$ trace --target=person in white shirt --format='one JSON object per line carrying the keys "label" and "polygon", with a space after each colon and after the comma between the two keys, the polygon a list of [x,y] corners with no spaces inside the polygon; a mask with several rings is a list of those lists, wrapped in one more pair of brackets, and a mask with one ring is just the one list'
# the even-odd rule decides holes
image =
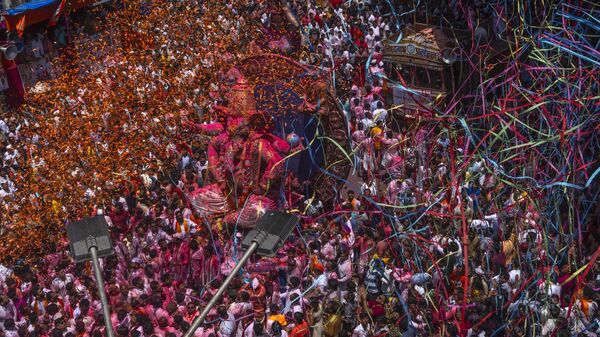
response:
{"label": "person in white shirt", "polygon": [[372,28],[371,29],[370,27],[369,32],[365,37],[365,42],[366,42],[369,49],[370,50],[372,50],[374,48],[375,36],[374,32]]}
{"label": "person in white shirt", "polygon": [[514,284],[515,283],[516,283],[522,278],[521,271],[517,269],[514,269],[509,271],[509,282]]}
{"label": "person in white shirt", "polygon": [[313,283],[316,288],[322,293],[324,292],[328,284],[328,278],[327,274],[324,273],[316,277]]}
{"label": "person in white shirt", "polygon": [[369,111],[365,111],[365,116],[361,121],[362,126],[363,124],[363,129],[365,130],[369,130],[377,125],[375,123],[373,120],[370,112]]}
{"label": "person in white shirt", "polygon": [[179,170],[184,171],[191,163],[191,158],[189,154],[190,153],[185,153],[181,155],[180,164]]}
{"label": "person in white shirt", "polygon": [[375,184],[375,181],[371,181],[370,183],[364,182],[363,183],[361,186],[361,193],[365,194],[364,193],[368,190],[369,191],[371,196],[377,196],[377,188]]}
{"label": "person in white shirt", "polygon": [[6,328],[4,324],[10,319],[13,319],[16,315],[16,308],[12,302],[7,296],[1,295],[0,296],[0,329]]}
{"label": "person in white shirt", "polygon": [[8,176],[4,177],[0,176],[0,199],[4,198],[4,197],[13,195],[13,194],[16,190],[16,188],[14,184],[8,177]]}
{"label": "person in white shirt", "polygon": [[383,108],[383,104],[381,101],[377,101],[376,104],[376,108],[373,112],[373,117],[375,122],[380,121],[381,121],[385,124],[387,116],[387,110]]}
{"label": "person in white shirt", "polygon": [[332,47],[337,49],[340,46],[342,42],[343,41],[341,32],[337,31],[339,32],[334,32],[334,34],[332,38],[331,39],[331,45]]}
{"label": "person in white shirt", "polygon": [[555,329],[557,320],[559,318],[560,314],[560,308],[557,306],[552,306],[549,311],[550,317],[544,323],[542,327],[542,333],[541,331],[542,336],[550,336]]}
{"label": "person in white shirt", "polygon": [[196,157],[194,161],[193,160],[194,164],[193,170],[194,169],[198,177],[198,182],[199,186],[203,186],[204,184],[205,176],[205,172],[207,172],[208,166],[208,161],[204,152],[197,152],[199,153],[195,154]]}
{"label": "person in white shirt", "polygon": [[373,31],[373,35],[376,36],[381,36],[381,32],[380,27],[377,21],[379,21],[380,20],[375,20],[375,22],[372,22],[370,27]]}
{"label": "person in white shirt", "polygon": [[323,203],[319,200],[315,200],[313,196],[312,198],[305,200],[304,204],[306,205],[305,213],[310,216],[313,217],[318,215],[322,212],[323,208]]}
{"label": "person in white shirt", "polygon": [[335,252],[336,240],[335,238],[332,238],[329,242],[324,245],[321,252],[322,252],[324,258],[329,261],[333,260],[335,256]]}
{"label": "person in white shirt", "polygon": [[224,306],[220,306],[217,310],[217,312],[222,321],[219,325],[219,328],[217,332],[217,337],[232,337],[234,332],[236,331],[236,321],[234,315],[230,313],[226,310]]}
{"label": "person in white shirt", "polygon": [[340,257],[339,272],[338,279],[339,285],[341,290],[345,290],[347,284],[352,278],[352,261],[349,257],[347,252],[345,250]]}
{"label": "person in white shirt", "polygon": [[363,312],[360,316],[359,324],[354,328],[352,335],[352,337],[367,337],[369,334],[370,328],[371,330],[369,323],[369,318],[368,314]]}
{"label": "person in white shirt", "polygon": [[249,313],[253,309],[252,305],[249,301],[249,296],[248,292],[243,291],[240,295],[238,301],[231,303],[227,311],[232,314],[238,318],[242,317]]}
{"label": "person in white shirt", "polygon": [[481,330],[480,329],[479,327],[475,327],[468,330],[467,337],[485,337],[486,335],[485,331]]}
{"label": "person in white shirt", "polygon": [[6,148],[6,151],[3,156],[3,167],[15,166],[18,165],[18,161],[17,161],[20,156],[19,152],[15,149],[13,149],[12,145],[9,144]]}
{"label": "person in white shirt", "polygon": [[4,321],[4,337],[19,337],[14,319],[11,318]]}
{"label": "person in white shirt", "polygon": [[242,332],[241,337],[254,337],[255,335],[254,331],[256,326],[260,325],[254,323],[256,322],[252,321],[245,325],[241,328]]}

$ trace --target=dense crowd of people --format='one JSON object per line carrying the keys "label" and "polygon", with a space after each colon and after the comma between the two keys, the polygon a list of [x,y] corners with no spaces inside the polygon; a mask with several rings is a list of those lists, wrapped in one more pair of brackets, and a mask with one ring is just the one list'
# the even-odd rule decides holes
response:
{"label": "dense crowd of people", "polygon": [[[210,172],[209,136],[188,130],[187,124],[213,122],[215,106],[228,104],[226,74],[233,62],[258,51],[276,52],[331,73],[347,122],[354,161],[351,183],[337,198],[307,194],[293,206],[303,221],[274,258],[252,258],[193,336],[214,337],[364,337],[597,336],[600,332],[598,293],[600,285],[597,232],[576,233],[565,215],[563,224],[551,229],[538,190],[526,191],[506,181],[495,163],[474,154],[476,145],[452,124],[398,118],[384,94],[383,42],[414,19],[447,22],[461,28],[471,27],[473,18],[483,19],[492,13],[487,4],[475,0],[467,18],[456,1],[417,7],[411,16],[411,7],[398,1],[230,1],[225,3],[133,1],[115,9],[128,29],[122,29],[122,53],[102,54],[95,69],[82,67],[51,84],[52,90],[37,96],[23,109],[0,122],[2,164],[0,168],[3,262],[0,266],[0,337],[102,337],[107,333],[90,264],[73,264],[63,229],[66,222],[87,215],[103,215],[109,224],[116,254],[103,259],[102,266],[116,337],[178,337],[184,334],[240,258],[245,231],[197,210],[188,196],[208,184],[219,183]],[[289,22],[276,21],[276,14],[289,12],[295,15]],[[26,226],[18,225],[18,217],[26,213],[34,219]],[[82,54],[65,55],[90,66]]]}

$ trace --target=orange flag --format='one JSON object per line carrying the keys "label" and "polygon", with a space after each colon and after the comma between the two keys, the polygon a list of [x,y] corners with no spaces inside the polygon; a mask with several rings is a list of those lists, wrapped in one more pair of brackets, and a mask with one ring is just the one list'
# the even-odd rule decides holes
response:
{"label": "orange flag", "polygon": [[20,14],[22,15],[17,24],[16,27],[17,32],[19,37],[22,38],[26,25],[26,15],[24,14]]}

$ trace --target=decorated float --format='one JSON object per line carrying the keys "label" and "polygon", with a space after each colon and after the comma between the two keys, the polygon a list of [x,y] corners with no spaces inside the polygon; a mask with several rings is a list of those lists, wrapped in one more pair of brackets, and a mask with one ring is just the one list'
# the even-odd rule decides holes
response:
{"label": "decorated float", "polygon": [[436,109],[442,108],[448,92],[448,76],[450,65],[448,58],[452,44],[442,29],[424,24],[417,23],[406,27],[399,33],[384,42],[383,60],[388,76],[383,83],[387,101],[394,104],[394,115],[400,115],[406,117],[413,117],[417,116],[426,117],[431,116]]}
{"label": "decorated float", "polygon": [[304,212],[307,200],[320,200],[324,203],[333,201],[342,183],[338,178],[347,178],[351,165],[350,160],[344,152],[349,153],[348,135],[343,113],[337,104],[329,75],[280,55],[264,54],[244,59],[228,72],[228,80],[234,83],[227,95],[227,106],[215,107],[219,117],[216,122],[189,126],[195,131],[212,136],[208,150],[210,184],[188,195],[197,211],[208,218],[223,218],[226,224],[249,228],[266,210],[276,208],[295,209],[300,213]]}

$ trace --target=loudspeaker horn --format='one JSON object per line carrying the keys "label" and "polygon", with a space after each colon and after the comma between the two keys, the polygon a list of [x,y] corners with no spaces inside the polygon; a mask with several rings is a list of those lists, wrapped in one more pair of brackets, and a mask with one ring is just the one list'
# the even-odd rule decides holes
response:
{"label": "loudspeaker horn", "polygon": [[0,50],[4,55],[4,57],[8,60],[13,60],[17,57],[18,53],[18,49],[17,48],[14,44],[10,44],[10,45],[1,46],[0,49]]}

